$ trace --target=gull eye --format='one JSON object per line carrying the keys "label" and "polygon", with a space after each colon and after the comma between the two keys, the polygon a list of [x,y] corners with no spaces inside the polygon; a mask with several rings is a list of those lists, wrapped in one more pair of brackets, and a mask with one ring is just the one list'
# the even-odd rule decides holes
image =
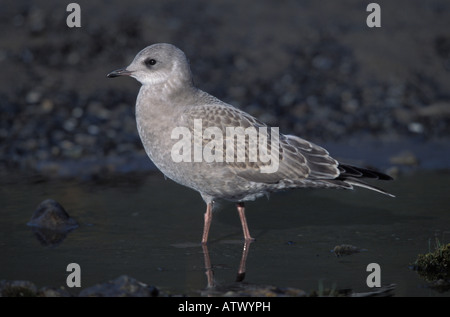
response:
{"label": "gull eye", "polygon": [[150,68],[152,66],[156,64],[156,60],[154,59],[146,59],[144,62],[145,65]]}

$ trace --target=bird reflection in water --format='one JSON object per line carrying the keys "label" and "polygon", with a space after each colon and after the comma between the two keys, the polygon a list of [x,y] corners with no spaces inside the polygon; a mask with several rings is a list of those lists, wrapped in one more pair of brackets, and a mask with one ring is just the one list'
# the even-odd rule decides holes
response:
{"label": "bird reflection in water", "polygon": [[[204,257],[205,268],[205,272],[207,279],[207,291],[215,291],[216,285],[214,278],[214,273],[207,245],[206,244],[202,244],[203,253]],[[236,278],[236,282],[241,282],[245,279],[246,271],[246,263],[250,247],[250,244],[254,241],[245,240],[243,245],[242,254],[237,274]]]}

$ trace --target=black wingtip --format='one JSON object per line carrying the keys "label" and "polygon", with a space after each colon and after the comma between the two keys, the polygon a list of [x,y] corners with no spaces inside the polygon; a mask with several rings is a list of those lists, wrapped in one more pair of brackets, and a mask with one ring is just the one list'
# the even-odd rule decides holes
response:
{"label": "black wingtip", "polygon": [[383,180],[392,180],[394,179],[390,176],[386,174],[376,171],[367,169],[344,164],[339,164],[338,168],[340,169],[341,173],[338,178],[354,177],[355,178],[369,178]]}

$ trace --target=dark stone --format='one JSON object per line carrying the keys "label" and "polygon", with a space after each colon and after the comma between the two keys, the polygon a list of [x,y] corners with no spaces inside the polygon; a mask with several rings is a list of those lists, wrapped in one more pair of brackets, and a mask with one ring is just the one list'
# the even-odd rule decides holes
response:
{"label": "dark stone", "polygon": [[71,295],[66,289],[62,288],[47,287],[43,287],[37,292],[37,296],[40,297],[71,297]]}
{"label": "dark stone", "polygon": [[59,203],[52,199],[48,199],[41,202],[33,214],[32,218],[27,224],[34,227],[50,229],[55,231],[66,232],[74,229],[78,227],[77,222],[72,218],[69,215],[63,207]]}
{"label": "dark stone", "polygon": [[159,292],[157,288],[150,286],[138,281],[137,280],[126,275],[123,275],[115,279],[102,284],[98,284],[91,287],[85,289],[80,292],[79,296],[82,297],[153,297],[158,296]]}
{"label": "dark stone", "polygon": [[0,283],[0,297],[37,297],[37,289],[36,285],[28,281],[10,281],[2,280]]}
{"label": "dark stone", "polygon": [[48,287],[43,287],[38,290],[37,286],[33,283],[29,281],[21,280],[15,280],[11,281],[5,280],[0,280],[0,297],[70,297],[71,295],[67,290],[62,287],[58,288]]}
{"label": "dark stone", "polygon": [[67,236],[67,232],[62,231],[58,231],[46,228],[32,227],[32,230],[37,240],[44,246],[53,247],[59,245]]}

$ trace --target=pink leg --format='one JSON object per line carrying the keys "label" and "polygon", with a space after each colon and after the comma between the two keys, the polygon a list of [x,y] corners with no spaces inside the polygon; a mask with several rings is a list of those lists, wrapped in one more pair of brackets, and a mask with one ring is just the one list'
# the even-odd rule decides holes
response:
{"label": "pink leg", "polygon": [[253,241],[245,240],[243,248],[242,256],[240,264],[239,269],[236,280],[236,282],[241,282],[243,281],[245,277],[246,267],[246,262],[249,251],[250,245],[252,242]]}
{"label": "pink leg", "polygon": [[202,244],[204,245],[207,243],[209,232],[210,227],[212,219],[212,209],[213,205],[212,203],[208,203],[207,205],[207,209],[204,215],[204,227],[202,239]]}
{"label": "pink leg", "polygon": [[213,272],[209,254],[207,245],[206,244],[202,244],[202,247],[204,255],[205,269],[205,273],[207,277],[207,288],[213,288],[215,287],[214,276],[214,272]]}
{"label": "pink leg", "polygon": [[250,236],[250,234],[247,223],[245,213],[245,206],[243,202],[239,202],[238,204],[237,202],[237,209],[239,213],[240,218],[243,230],[245,241],[254,241],[255,239]]}

